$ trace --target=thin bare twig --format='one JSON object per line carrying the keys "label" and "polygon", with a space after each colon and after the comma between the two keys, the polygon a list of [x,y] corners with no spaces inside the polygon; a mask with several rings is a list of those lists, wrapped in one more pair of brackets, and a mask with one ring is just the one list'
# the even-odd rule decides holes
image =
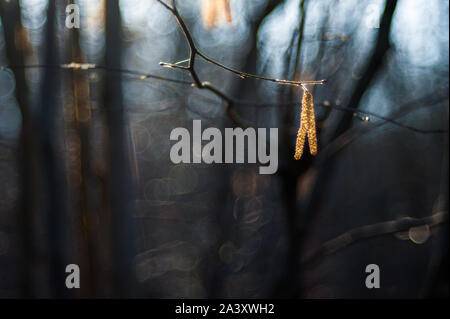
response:
{"label": "thin bare twig", "polygon": [[[160,62],[160,66],[188,71],[195,82],[191,85],[200,89],[209,90],[226,101],[228,105],[227,108],[227,113],[234,122],[240,126],[245,126],[232,109],[233,104],[233,100],[227,96],[208,82],[202,82],[199,77],[195,69],[195,64],[197,55],[206,61],[238,76],[242,79],[251,78],[259,80],[272,82],[284,85],[288,85],[299,86],[308,84],[313,85],[325,84],[326,80],[310,81],[295,81],[265,77],[243,72],[227,66],[219,62],[208,56],[198,49],[190,31],[177,8],[175,0],[171,0],[172,7],[170,6],[162,0],[156,0],[172,13],[184,34],[185,38],[188,43],[190,51],[189,58],[183,61],[175,63]],[[184,62],[188,62],[188,66],[179,65]]]}
{"label": "thin bare twig", "polygon": [[[192,81],[179,80],[141,72],[134,70],[109,67],[101,65],[86,63],[79,63],[73,62],[68,64],[56,65],[35,64],[27,65],[6,65],[0,66],[0,71],[8,69],[14,70],[19,69],[49,68],[72,69],[82,71],[102,70],[110,72],[116,72],[136,76],[141,80],[151,79],[192,86]],[[373,117],[414,132],[424,134],[439,134],[448,133],[448,129],[423,129],[404,124],[395,119],[372,112],[363,110],[355,110],[354,108],[335,105],[323,102],[324,103],[317,103],[315,106],[347,112],[351,112],[355,114],[364,114]],[[228,103],[230,103],[234,106],[256,107],[261,108],[298,106],[300,101],[284,102],[262,103],[239,100],[234,99],[227,96],[220,91],[214,88],[209,82],[206,81],[202,83],[203,88],[211,91]],[[235,112],[228,110],[228,115],[233,116],[238,120]],[[186,60],[178,62],[181,63],[186,62]],[[239,121],[243,121],[241,118]]]}
{"label": "thin bare twig", "polygon": [[[378,122],[371,125],[356,127],[352,127],[347,130],[325,146],[318,159],[318,163],[329,159],[334,155],[359,138],[377,128],[381,127],[387,123],[394,124],[399,127],[404,128],[417,133],[428,134],[444,134],[449,132],[445,129],[433,129],[427,130],[414,127],[399,122],[383,116],[375,115],[371,112],[359,110],[355,113],[363,113],[377,117],[383,120],[383,122]],[[405,104],[395,113],[394,118],[401,118],[418,109],[425,106],[431,107],[440,103],[442,98],[435,93],[438,91],[434,91],[414,101]],[[414,105],[419,105],[419,108],[413,108]]]}
{"label": "thin bare twig", "polygon": [[121,73],[125,74],[138,76],[142,80],[148,79],[148,78],[170,82],[180,84],[191,85],[191,81],[186,81],[168,78],[152,74],[137,71],[128,69],[120,68],[109,67],[102,65],[87,63],[70,62],[72,63],[58,65],[56,64],[51,65],[43,64],[17,65],[6,65],[0,66],[0,71],[7,69],[13,69],[11,70],[20,69],[48,68],[80,70],[84,71],[95,70],[95,69]]}
{"label": "thin bare twig", "polygon": [[[358,114],[363,114],[368,116],[368,118],[363,120],[368,123],[372,118],[376,118],[388,123],[416,133],[425,134],[445,134],[449,132],[448,129],[424,129],[415,127],[401,122],[393,118],[381,115],[374,112],[363,110],[356,110],[351,107],[340,106],[331,104],[328,102],[320,102],[316,104],[315,103],[315,107],[320,107],[328,109],[334,109],[339,111],[348,112],[352,112],[355,116]],[[301,103],[299,101],[285,102],[263,103],[254,102],[238,100],[233,100],[233,104],[236,105],[248,107],[266,108],[275,107],[288,107],[297,106]],[[395,117],[396,118],[402,117],[404,115],[403,113]],[[407,104],[406,105],[419,103],[415,101]],[[412,109],[409,111],[413,111],[421,108],[420,106],[416,109]],[[427,101],[423,104],[428,106]],[[430,93],[427,97],[431,96]],[[420,99],[421,102],[424,99]],[[214,100],[209,100],[212,102]]]}
{"label": "thin bare twig", "polygon": [[[198,50],[187,26],[181,16],[176,6],[175,0],[172,0],[172,7],[171,7],[161,0],[156,0],[172,13],[183,32],[190,48],[190,56],[188,59],[174,63],[159,62],[161,66],[179,69],[188,71],[194,81],[191,85],[196,88],[208,90],[224,100],[227,104],[227,113],[233,122],[242,127],[246,126],[239,118],[237,114],[232,110],[233,104],[233,100],[225,95],[225,94],[206,81],[202,82],[195,70],[195,59],[197,55],[202,56],[205,60],[209,59],[212,64],[214,60],[210,59]],[[185,62],[188,62],[188,66],[178,65]],[[217,61],[215,64],[219,64]]]}

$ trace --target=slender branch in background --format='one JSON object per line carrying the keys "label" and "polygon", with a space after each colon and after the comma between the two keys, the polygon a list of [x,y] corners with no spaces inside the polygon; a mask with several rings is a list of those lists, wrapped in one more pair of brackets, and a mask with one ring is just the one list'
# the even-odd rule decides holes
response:
{"label": "slender branch in background", "polygon": [[[319,164],[327,160],[328,160],[351,143],[377,128],[381,127],[387,123],[395,124],[396,126],[407,129],[414,132],[424,134],[439,134],[448,133],[448,130],[438,129],[425,130],[406,125],[391,119],[385,117],[381,117],[385,121],[381,122],[377,122],[370,125],[351,127],[324,147],[317,160]],[[441,103],[446,98],[448,101],[448,94],[446,97],[440,96],[433,92],[425,95],[421,98],[401,106],[398,111],[394,115],[395,118],[401,118],[414,111],[423,107],[432,107]],[[417,108],[412,107],[417,105]]]}
{"label": "slender branch in background", "polygon": [[[58,65],[37,65],[8,65],[0,66],[0,71],[8,69],[12,70],[38,68],[56,68],[63,69],[84,71],[103,70],[109,72],[114,72],[136,76],[140,80],[153,79],[172,83],[192,86],[192,82],[188,81],[174,79],[128,69],[117,68],[94,64],[71,62],[73,63]],[[328,102],[315,103],[315,106],[329,109],[333,109],[345,112],[351,112],[353,117],[359,114],[363,114],[373,117],[414,132],[424,134],[440,134],[449,133],[448,129],[423,129],[404,124],[393,118],[381,115],[374,112],[363,110],[356,110],[352,107],[348,107],[333,105]],[[300,102],[298,101],[286,102],[262,103],[239,100],[231,98],[214,88],[209,82],[206,81],[202,83],[204,89],[208,89],[227,102],[236,106],[266,108],[277,107],[275,108],[298,106]],[[366,121],[370,120],[370,118],[365,120]]]}
{"label": "slender branch in background", "polygon": [[[357,83],[352,95],[351,96],[348,105],[352,107],[356,110],[359,106],[364,93],[366,92],[375,78],[383,64],[383,60],[390,47],[390,41],[389,37],[394,13],[396,8],[397,0],[386,0],[384,11],[381,20],[376,43],[371,56],[361,79]],[[333,139],[340,135],[351,126],[353,116],[348,113],[343,115],[331,137]]]}
{"label": "slender branch in background", "polygon": [[[326,106],[322,103],[315,106],[321,106],[330,108],[338,110],[352,112],[355,117],[358,113],[368,115],[377,118],[394,125],[417,133],[428,134],[440,134],[449,133],[448,129],[423,129],[414,127],[400,122],[394,119],[385,116],[379,115],[371,111],[359,110],[356,112],[354,112],[354,109],[350,107],[342,107],[338,106],[326,105]],[[366,117],[363,121],[368,121],[371,119]]]}
{"label": "slender branch in background", "polygon": [[302,0],[300,4],[301,13],[301,17],[300,21],[298,38],[296,51],[294,63],[294,69],[293,76],[295,76],[297,72],[298,68],[299,59],[301,52],[301,48],[303,43],[304,31],[304,26],[306,18],[305,5],[305,0]]}
{"label": "slender branch in background", "polygon": [[411,230],[412,228],[425,227],[429,227],[429,228],[448,223],[448,211],[444,211],[419,219],[409,217],[405,217],[394,220],[360,227],[349,231],[331,240],[327,241],[318,248],[309,254],[302,260],[302,264],[320,261],[322,258],[335,253],[359,241],[369,239],[380,236],[390,234]]}
{"label": "slender branch in background", "polygon": [[8,65],[0,66],[0,71],[7,69],[15,70],[18,69],[46,68],[66,69],[87,71],[90,70],[102,70],[138,76],[140,80],[145,80],[149,78],[170,82],[176,83],[180,84],[191,85],[191,81],[186,81],[168,78],[146,73],[144,73],[133,70],[119,68],[109,67],[102,65],[88,63],[70,62],[72,63],[57,65],[55,64],[51,65],[41,64],[19,65]]}

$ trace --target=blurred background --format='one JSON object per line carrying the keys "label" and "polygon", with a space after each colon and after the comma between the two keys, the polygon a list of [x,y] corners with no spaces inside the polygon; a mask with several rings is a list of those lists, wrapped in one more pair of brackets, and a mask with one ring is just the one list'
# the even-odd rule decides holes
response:
{"label": "blurred background", "polygon": [[[283,0],[229,0],[229,12],[224,0],[178,0],[178,7],[199,48],[219,62],[239,70],[269,77],[296,80],[327,80],[326,84],[309,88],[314,97],[319,143],[319,155],[310,157],[307,147],[301,161],[293,158],[301,108],[302,88],[242,78],[198,58],[195,67],[201,81],[208,81],[229,98],[232,104],[210,91],[194,88],[188,71],[160,67],[159,61],[172,63],[189,58],[189,47],[173,15],[155,0],[0,0],[0,298],[67,298],[413,298],[448,297],[448,186],[449,2],[437,0]],[[277,127],[279,131],[279,168],[275,175],[258,175],[258,164],[173,164],[170,160],[170,131],[177,126],[191,129],[193,119],[202,119],[202,127]],[[376,263],[381,269],[381,289],[367,289],[365,267]],[[66,264],[80,265],[81,289],[66,289]],[[81,13],[80,29],[65,27],[66,5],[77,3]],[[217,21],[212,12],[215,4],[219,6]]]}

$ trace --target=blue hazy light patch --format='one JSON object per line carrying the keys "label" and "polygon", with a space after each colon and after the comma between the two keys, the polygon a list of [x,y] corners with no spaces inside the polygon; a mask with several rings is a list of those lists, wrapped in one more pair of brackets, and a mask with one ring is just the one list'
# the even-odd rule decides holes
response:
{"label": "blue hazy light patch", "polygon": [[19,137],[22,125],[22,115],[20,110],[15,99],[12,98],[0,103],[0,138],[8,140],[15,140]]}

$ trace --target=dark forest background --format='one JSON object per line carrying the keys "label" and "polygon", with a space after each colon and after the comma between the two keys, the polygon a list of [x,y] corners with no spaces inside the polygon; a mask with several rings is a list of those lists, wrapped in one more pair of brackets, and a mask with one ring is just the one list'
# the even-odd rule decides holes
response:
{"label": "dark forest background", "polygon": [[[192,79],[187,71],[160,67],[159,61],[174,63],[189,57],[189,47],[172,14],[155,0],[76,0],[81,10],[81,29],[65,28],[67,0],[13,0],[0,3],[0,298],[35,297],[268,298],[414,298],[448,297],[448,182],[449,2],[437,0],[371,0],[367,1],[307,0],[230,0],[232,21],[219,23],[215,28],[206,28],[201,13],[208,0],[180,0],[176,3],[199,48],[217,61],[245,72],[281,79],[304,80],[326,79],[328,83],[309,88],[314,96],[320,151],[315,158],[306,153],[299,162],[294,160],[295,141],[299,123],[302,88],[252,79],[244,79],[199,59],[195,67],[201,80],[210,82],[226,96],[226,100],[207,90],[191,87]],[[176,127],[192,128],[192,119],[202,119],[202,127],[277,127],[279,131],[279,167],[276,175],[258,175],[258,164],[172,164],[169,157],[171,130]],[[69,290],[64,286],[66,264],[79,264],[81,271],[81,289]],[[365,266],[374,263],[381,267],[381,289],[365,288]],[[72,62],[88,64],[67,66]]]}

